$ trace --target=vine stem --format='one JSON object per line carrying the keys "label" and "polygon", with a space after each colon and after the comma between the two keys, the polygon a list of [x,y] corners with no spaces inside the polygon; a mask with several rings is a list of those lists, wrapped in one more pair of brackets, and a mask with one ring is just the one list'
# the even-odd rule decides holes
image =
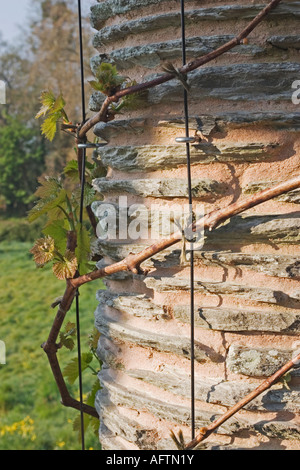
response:
{"label": "vine stem", "polygon": [[[47,355],[53,374],[61,395],[63,405],[80,410],[92,416],[98,417],[97,411],[92,407],[81,403],[71,397],[68,390],[62,374],[57,356],[58,346],[57,339],[66,315],[71,307],[79,287],[94,280],[105,277],[111,274],[128,270],[136,274],[139,273],[141,263],[167,248],[182,240],[182,231],[174,233],[169,239],[160,241],[136,255],[131,254],[122,261],[85,275],[74,279],[68,279],[66,283],[66,289],[55,318],[47,341],[42,346]],[[192,226],[194,230],[205,228],[212,230],[227,219],[248,209],[286,192],[300,187],[300,176],[258,194],[244,201],[238,202],[226,208],[210,213]],[[119,101],[122,97],[146,90],[164,83],[174,78],[173,74],[167,73],[153,80],[120,90],[115,95],[107,97],[98,113],[88,120],[83,122],[76,130],[76,144],[86,142],[88,132],[100,121],[106,122],[112,118],[108,116],[108,110],[111,103]],[[282,0],[272,0],[248,25],[238,36],[212,52],[190,62],[178,70],[182,74],[186,74],[217,58],[241,43]],[[76,243],[76,235],[71,230],[68,234],[70,245]],[[80,176],[82,156],[82,150],[77,147],[79,171]],[[96,226],[90,209],[89,214],[95,233]]]}
{"label": "vine stem", "polygon": [[285,374],[297,365],[299,366],[300,357],[300,353],[285,364],[277,371],[271,376],[264,381],[254,390],[232,407],[225,413],[207,427],[201,428],[198,435],[185,447],[186,450],[190,450],[195,448],[199,443],[203,441],[207,438],[221,425],[234,415],[249,403],[257,397],[267,390],[273,385]]}
{"label": "vine stem", "polygon": [[[178,231],[168,238],[160,241],[150,246],[136,255],[131,254],[122,261],[73,279],[68,279],[66,289],[56,316],[53,323],[48,339],[42,346],[48,357],[51,368],[62,398],[62,403],[66,406],[80,410],[80,403],[71,397],[66,386],[59,364],[57,357],[57,353],[59,346],[57,343],[58,336],[66,315],[70,309],[79,287],[87,283],[97,279],[103,278],[109,275],[123,271],[130,271],[137,275],[140,271],[140,265],[149,258],[169,247],[181,241],[182,237],[182,231]],[[295,178],[281,183],[269,189],[262,191],[255,195],[208,214],[198,221],[192,224],[191,230],[205,229],[214,230],[218,225],[231,217],[280,195],[300,187],[300,176]],[[84,405],[83,409],[84,413],[98,417],[96,410],[88,405]],[[76,237],[73,232],[69,232],[69,249],[76,243]]]}
{"label": "vine stem", "polygon": [[[275,9],[282,0],[272,0],[246,27],[239,35],[213,51],[201,57],[190,62],[178,70],[182,74],[186,74],[215,59],[222,55],[243,42],[249,35],[264,19],[271,11]],[[174,74],[166,73],[155,79],[136,85],[124,89],[119,91],[115,94],[106,98],[99,112],[83,124],[78,131],[78,139],[84,139],[89,130],[93,128],[99,121],[107,122],[108,118],[108,109],[111,103],[118,101],[125,96],[140,92],[144,90],[152,88],[169,81],[174,78]]]}
{"label": "vine stem", "polygon": [[[211,231],[226,220],[251,208],[289,191],[296,189],[300,187],[300,176],[278,184],[271,188],[262,191],[244,200],[236,202],[222,209],[211,212],[190,226],[189,230],[195,231],[200,230],[207,229]],[[169,238],[161,240],[145,249],[136,255],[131,254],[121,261],[84,275],[78,277],[69,281],[75,289],[91,281],[101,278],[123,271],[130,271],[137,275],[142,263],[156,254],[174,245],[182,240],[182,231],[179,230],[172,234]]]}

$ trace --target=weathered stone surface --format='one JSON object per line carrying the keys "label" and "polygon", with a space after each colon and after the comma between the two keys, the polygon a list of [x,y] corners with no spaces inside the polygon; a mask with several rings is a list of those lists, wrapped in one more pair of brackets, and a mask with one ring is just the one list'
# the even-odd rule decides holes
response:
{"label": "weathered stone surface", "polygon": [[[108,226],[110,230],[110,238],[113,243],[120,241],[127,242],[132,241],[133,237],[147,239],[155,236],[157,238],[170,236],[174,232],[178,231],[178,222],[182,223],[181,218],[188,215],[188,204],[185,211],[174,204],[173,209],[158,204],[150,211],[142,203],[131,208],[126,206],[120,207],[116,204],[108,204],[104,202],[98,201],[92,205],[95,214],[99,221],[98,237],[101,229],[101,239],[106,241]],[[213,231],[206,230],[198,233],[198,245],[194,247],[199,251],[223,248],[230,250],[231,246],[258,243],[273,244],[298,244],[300,239],[300,218],[293,214],[279,214],[281,215],[236,216]],[[289,277],[297,276],[298,267],[297,262],[288,267]],[[202,205],[198,205],[196,215],[199,219],[203,214],[201,213]],[[127,231],[123,223],[127,215]],[[131,232],[136,228],[136,233]],[[138,230],[135,225],[139,224]]]}
{"label": "weathered stone surface", "polygon": [[[171,61],[176,60],[182,56],[182,47],[181,38],[169,41],[119,49],[114,50],[107,54],[101,54],[96,56],[91,59],[91,68],[94,74],[99,65],[104,62],[109,62],[116,66],[118,70],[127,70],[135,66],[141,66],[150,69],[157,67],[164,61]],[[187,38],[186,43],[186,50],[187,58],[195,58],[206,54],[214,50],[234,38],[234,35],[223,35],[221,36],[204,36]],[[228,52],[232,54],[250,55],[254,57],[261,55],[265,52],[264,48],[254,45],[240,45]]]}
{"label": "weathered stone surface", "polygon": [[141,118],[135,118],[137,119],[115,120],[107,123],[103,122],[97,123],[93,130],[95,135],[109,142],[115,137],[118,136],[122,132],[136,135],[141,134],[144,132],[145,119]]}
{"label": "weathered stone surface", "polygon": [[[120,180],[111,180],[104,178],[101,178],[94,180],[93,185],[96,190],[103,194],[112,193],[129,193],[144,197],[167,198],[188,198],[188,185],[186,179],[173,178],[159,179],[158,178],[148,179]],[[223,192],[226,187],[227,186],[212,179],[205,178],[203,179],[192,179],[192,193],[194,198],[203,198],[207,197],[212,198]]]}
{"label": "weathered stone surface", "polygon": [[[154,171],[178,167],[186,164],[186,155],[184,146],[179,145],[168,145],[164,146],[156,145],[105,147],[98,151],[104,165],[114,168],[118,170],[131,172],[136,171]],[[222,142],[217,145],[210,143],[205,142],[191,146],[191,164],[204,164],[214,162],[252,162],[263,161],[270,158],[270,150],[277,147],[276,143],[271,142],[267,144],[261,143],[254,143]]]}
{"label": "weathered stone surface", "polygon": [[[123,341],[134,343],[144,347],[150,347],[161,351],[170,352],[184,357],[189,358],[191,349],[190,340],[188,337],[179,337],[171,335],[170,336],[154,333],[151,329],[147,330],[138,329],[129,324],[111,320],[104,315],[100,305],[98,307],[95,313],[96,322],[95,322],[96,326],[101,333],[110,339],[125,342]],[[205,350],[200,343],[196,341],[195,348],[195,359],[199,362],[205,362],[210,360],[217,361],[221,360],[220,356],[214,352]]]}
{"label": "weathered stone surface", "polygon": [[[131,0],[128,2],[119,2],[116,4],[112,1],[93,6],[91,10],[91,20],[93,28],[98,29],[103,28],[95,35],[94,47],[99,47],[106,44],[120,40],[131,34],[139,34],[146,31],[153,31],[168,28],[172,26],[180,27],[180,12],[163,13],[125,22],[111,27],[103,27],[105,21],[115,15],[123,14],[142,6],[154,4],[158,4],[165,0],[139,0],[136,2]],[[263,3],[258,5],[227,5],[186,11],[186,25],[203,21],[213,21],[240,20],[244,19],[249,20],[253,18],[265,7]],[[287,2],[278,6],[275,10],[270,13],[270,17],[285,17],[292,16],[296,18],[300,17],[300,2]]]}
{"label": "weathered stone surface", "polygon": [[[195,395],[198,400],[208,403],[227,406],[232,406],[241,400],[257,387],[260,382],[256,384],[249,384],[239,381],[225,381],[221,379],[205,377],[199,377],[195,374]],[[191,397],[191,386],[189,377],[179,371],[168,366],[164,366],[157,372],[147,370],[133,369],[126,372],[130,376],[145,382],[156,386],[180,396]],[[300,408],[300,389],[292,386],[290,391],[278,384],[251,401],[244,409],[255,411],[279,411],[283,410],[293,412],[299,412]]]}
{"label": "weathered stone surface", "polygon": [[252,243],[295,244],[299,243],[300,237],[300,218],[295,214],[285,214],[277,215],[256,216],[247,216],[243,215],[234,217],[228,222],[218,228],[207,235],[206,248],[211,245],[216,246],[227,246],[223,243],[227,243],[229,249],[230,243],[235,243],[242,244],[247,242]]}
{"label": "weathered stone surface", "polygon": [[[240,332],[244,331],[281,333],[288,334],[292,333],[296,334],[300,332],[300,312],[278,312],[273,310],[267,311],[248,310],[227,308],[202,308],[196,305],[195,312],[195,326],[202,328],[223,331]],[[190,306],[174,306],[173,310],[175,318],[179,321],[190,323]]]}
{"label": "weathered stone surface", "polygon": [[122,437],[117,436],[111,431],[100,421],[99,438],[101,443],[101,447],[103,451],[113,451],[117,450],[122,451],[126,451],[139,450],[137,447],[130,443]]}
{"label": "weathered stone surface", "polygon": [[[270,376],[275,373],[278,369],[291,359],[295,353],[291,350],[288,351],[275,348],[271,349],[263,348],[257,348],[255,349],[237,345],[231,345],[226,359],[226,363],[228,367],[232,372],[249,376]],[[299,370],[295,369],[290,373],[294,375],[299,375]]]}
{"label": "weathered stone surface", "polygon": [[[298,131],[300,128],[300,113],[287,113],[283,110],[282,113],[257,113],[253,112],[245,113],[240,111],[235,113],[229,113],[216,115],[202,114],[189,118],[189,128],[201,131],[204,136],[208,136],[215,132],[224,132],[230,129],[237,129],[247,127],[254,124],[263,127],[267,127],[278,130],[288,130],[289,132]],[[160,121],[159,126],[164,127],[184,129],[185,125],[184,119],[182,117],[179,117],[168,120]]]}
{"label": "weathered stone surface", "polygon": [[103,93],[96,91],[92,93],[89,100],[89,108],[91,111],[98,112],[101,108],[101,107],[105,100],[105,96]]}
{"label": "weathered stone surface", "polygon": [[100,29],[105,21],[117,15],[123,15],[131,11],[150,5],[158,5],[167,1],[168,0],[109,0],[105,0],[107,1],[96,4],[91,7],[91,12],[90,19],[92,27],[96,29]]}
{"label": "weathered stone surface", "polygon": [[161,306],[154,304],[151,299],[142,294],[141,295],[127,294],[118,294],[107,291],[97,291],[97,299],[101,305],[106,305],[110,307],[114,308],[125,314],[137,317],[141,317],[158,320],[161,319],[165,320],[170,319],[170,314]]}
{"label": "weathered stone surface", "polygon": [[288,49],[295,49],[299,50],[300,48],[300,36],[298,35],[289,35],[287,36],[273,36],[267,39],[267,42],[272,45],[281,49],[287,50]]}
{"label": "weathered stone surface", "polygon": [[102,393],[102,400],[97,401],[97,410],[100,417],[100,421],[103,422],[113,435],[124,438],[125,440],[135,444],[138,448],[142,448],[144,450],[154,450],[157,448],[158,434],[155,428],[142,426],[139,422],[132,419],[130,420],[125,416],[121,414],[116,406],[110,402],[109,398],[105,397],[104,403]]}
{"label": "weathered stone surface", "polygon": [[[103,370],[99,375],[100,381],[104,387],[104,390],[99,392],[96,397],[96,406],[99,408],[98,402],[101,407],[101,400],[105,399],[105,395],[109,394],[110,401],[116,406],[121,405],[136,410],[145,409],[155,416],[159,418],[167,420],[171,422],[182,424],[190,424],[191,419],[189,406],[178,405],[176,402],[176,397],[174,397],[174,402],[159,400],[151,395],[133,388],[128,389],[124,386],[114,381],[107,370]],[[248,423],[243,419],[233,417],[220,427],[219,431],[230,435],[238,431],[248,429],[253,429],[252,425]],[[195,420],[198,428],[209,424],[212,418],[211,413],[206,410],[201,409],[197,404]],[[215,413],[214,418],[218,417],[220,413]]]}
{"label": "weathered stone surface", "polygon": [[[278,184],[278,182],[271,181],[267,181],[267,182],[262,181],[260,182],[254,182],[248,185],[244,188],[243,187],[243,192],[246,194],[253,194]],[[298,188],[296,189],[288,192],[276,198],[275,199],[281,202],[287,202],[299,204],[300,202],[300,189]]]}
{"label": "weathered stone surface", "polygon": [[[226,308],[218,307],[203,308],[195,304],[195,326],[200,328],[224,331],[240,332],[242,331],[279,332],[287,334],[295,333],[300,333],[300,314],[297,310],[293,312],[275,311],[274,310],[266,311]],[[173,317],[180,322],[190,323],[190,306],[186,305],[174,305],[173,307],[161,305],[156,305],[150,298],[145,295],[123,294],[116,294],[106,291],[99,291],[96,296],[101,306],[105,305],[116,309],[126,315],[166,321]]]}
{"label": "weathered stone surface", "polygon": [[[223,66],[213,66],[201,68],[189,73],[188,77],[188,81],[191,87],[190,99],[196,102],[208,98],[217,98],[221,100],[240,101],[263,101],[267,100],[276,101],[291,101],[291,84],[298,79],[300,72],[300,64],[287,62],[281,63],[236,64]],[[181,103],[183,99],[182,86],[178,80],[174,79],[148,90],[147,99],[143,105],[143,107],[161,104],[175,104]],[[90,100],[90,109],[93,111],[99,111],[103,102],[104,95],[99,92],[94,92]],[[157,74],[145,78],[146,81],[158,77]],[[245,75],[247,78],[246,82],[244,79]]]}
{"label": "weathered stone surface", "polygon": [[215,251],[211,252],[207,251],[195,252],[195,258],[203,261],[205,264],[219,266],[233,266],[237,268],[247,268],[273,276],[285,278],[300,279],[300,262],[298,256],[290,256],[267,254],[258,254],[236,253]]}
{"label": "weathered stone surface", "polygon": [[[195,263],[201,262],[207,265],[212,265],[224,267],[230,266],[239,269],[250,269],[272,276],[285,278],[300,279],[300,264],[298,256],[291,256],[268,254],[254,254],[240,253],[225,251],[210,251],[194,250],[194,257]],[[130,243],[131,244],[125,244],[121,242],[102,241],[98,243],[98,251],[102,254],[109,257],[114,260],[119,261],[123,259],[131,253],[137,254],[147,247],[147,245]],[[151,259],[143,263],[143,267],[150,267],[163,268],[178,267],[180,263],[181,248],[173,247],[157,254]]]}
{"label": "weathered stone surface", "polygon": [[288,422],[284,421],[280,421],[274,420],[275,421],[265,422],[255,424],[255,429],[256,429],[263,434],[271,438],[285,439],[292,440],[300,440],[300,425],[293,423],[290,419]]}
{"label": "weathered stone surface", "polygon": [[[300,307],[300,302],[298,299],[298,293],[293,297],[281,291],[277,291],[267,288],[263,288],[253,287],[225,282],[206,282],[195,279],[194,288],[196,292],[201,292],[208,295],[228,295],[264,303],[268,303],[298,308]],[[146,277],[144,281],[147,287],[158,292],[167,292],[186,291],[190,290],[190,284],[189,279],[174,277]]]}
{"label": "weathered stone surface", "polygon": [[[206,98],[217,98],[222,100],[241,101],[250,101],[267,100],[278,101],[282,100],[291,101],[291,83],[299,78],[300,70],[300,64],[285,62],[283,63],[236,64],[227,66],[206,67],[189,73],[188,80],[191,87],[190,99],[195,101],[202,100]],[[178,80],[171,80],[154,89],[150,89],[148,95],[148,104],[178,103],[182,101],[182,86]],[[247,77],[246,82],[244,77]]]}

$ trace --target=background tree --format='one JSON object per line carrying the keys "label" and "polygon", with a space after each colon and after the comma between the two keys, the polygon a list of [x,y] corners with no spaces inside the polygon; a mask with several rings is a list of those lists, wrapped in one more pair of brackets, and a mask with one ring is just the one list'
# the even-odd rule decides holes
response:
{"label": "background tree", "polygon": [[37,127],[29,126],[20,121],[18,117],[4,115],[6,123],[5,126],[0,127],[0,147],[2,150],[0,154],[0,193],[5,203],[8,214],[21,215],[25,213],[28,209],[33,201],[33,195],[36,185],[36,180],[44,169],[45,151],[44,141],[40,136]]}
{"label": "background tree", "polygon": [[[56,175],[60,173],[68,160],[74,158],[73,141],[66,133],[58,132],[51,144],[39,137],[40,132],[39,123],[34,119],[39,107],[39,98],[43,90],[51,88],[58,94],[62,92],[68,103],[68,110],[75,121],[81,119],[81,94],[77,11],[72,1],[41,0],[32,0],[30,18],[20,33],[20,39],[13,44],[7,44],[0,36],[0,80],[6,81],[7,95],[7,104],[0,106],[0,118],[1,130],[0,145],[1,149],[0,160],[1,171],[0,178],[0,206],[7,207],[7,215],[25,215],[32,202],[31,196],[35,191],[37,184],[37,178],[43,174]],[[92,54],[91,38],[89,21],[85,18],[84,37],[84,45],[86,52],[85,71],[87,78],[90,74],[89,58]]]}

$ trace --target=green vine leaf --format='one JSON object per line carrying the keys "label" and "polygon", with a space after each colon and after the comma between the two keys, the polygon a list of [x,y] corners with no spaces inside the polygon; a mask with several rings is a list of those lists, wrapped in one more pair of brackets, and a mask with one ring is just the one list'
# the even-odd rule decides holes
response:
{"label": "green vine leaf", "polygon": [[77,160],[70,160],[66,165],[63,171],[64,175],[68,177],[73,180],[73,181],[78,182],[79,177],[78,168],[78,164]]}
{"label": "green vine leaf", "polygon": [[91,351],[96,351],[101,334],[97,328],[94,328],[90,335],[89,336],[89,347]]}
{"label": "green vine leaf", "polygon": [[28,214],[28,219],[30,223],[52,210],[65,203],[67,198],[67,193],[62,187],[61,181],[57,178],[52,178],[47,177],[39,179],[40,185],[34,195],[40,198],[34,207],[30,210]]}
{"label": "green vine leaf", "polygon": [[61,346],[63,346],[67,348],[67,349],[71,351],[73,350],[75,346],[75,341],[74,343],[73,337],[75,337],[77,333],[77,330],[75,324],[73,323],[68,322],[65,328],[65,332],[60,332],[60,340]]}
{"label": "green vine leaf", "polygon": [[55,245],[58,251],[63,253],[66,249],[67,243],[67,235],[68,231],[65,227],[65,220],[54,220],[43,229],[43,233],[48,236],[52,237],[55,241]]}
{"label": "green vine leaf", "polygon": [[90,86],[97,91],[99,91],[108,96],[115,94],[120,88],[122,84],[126,81],[126,77],[119,75],[119,74],[115,66],[109,63],[103,63],[96,69],[95,76],[96,80],[89,81]]}
{"label": "green vine leaf", "polygon": [[[147,89],[142,91],[138,92],[124,96],[118,104],[112,104],[111,106],[111,110],[113,114],[116,114],[121,112],[124,108],[128,111],[133,111],[137,109],[138,109],[145,104],[145,101],[148,93]],[[133,80],[126,83],[126,86],[129,87],[137,85],[137,81]]]}
{"label": "green vine leaf", "polygon": [[52,91],[48,90],[49,91],[43,91],[40,97],[40,101],[42,105],[41,109],[40,110],[36,115],[36,119],[46,115],[49,110],[51,110],[55,103],[56,99]]}
{"label": "green vine leaf", "polygon": [[92,270],[94,266],[92,264],[90,260],[91,244],[90,234],[84,225],[78,224],[76,232],[77,232],[77,246],[75,252],[78,262],[78,268],[80,275],[86,274],[88,272]]}
{"label": "green vine leaf", "polygon": [[[86,183],[84,187],[84,194],[83,203],[84,207],[86,207],[90,205],[95,201],[96,193],[96,192],[92,186],[88,183]],[[79,206],[81,198],[81,188],[77,187],[73,192],[72,198],[75,203],[75,204]]]}
{"label": "green vine leaf", "polygon": [[53,91],[45,91],[41,94],[40,101],[42,105],[40,111],[36,114],[36,119],[42,117],[46,118],[41,126],[41,131],[44,136],[51,142],[54,138],[57,130],[57,126],[58,122],[62,119],[66,123],[70,122],[66,113],[64,109],[66,103],[61,93],[56,99]]}
{"label": "green vine leaf", "polygon": [[[73,385],[79,376],[78,358],[77,357],[72,359],[70,363],[66,366],[63,372],[63,374],[71,385]],[[92,353],[88,352],[89,353],[83,353],[81,357],[81,360],[82,372],[88,368],[90,363],[92,362],[93,357]]]}
{"label": "green vine leaf", "polygon": [[[89,415],[85,414],[84,417],[84,431],[85,433],[90,426],[97,437],[99,430],[99,419]],[[100,384],[98,379],[97,379],[94,384],[91,391],[88,395],[87,397],[86,404],[93,407],[95,402],[96,394],[101,388]],[[78,438],[80,442],[81,436],[81,419],[80,415],[74,419],[73,424],[73,430],[78,433]]]}

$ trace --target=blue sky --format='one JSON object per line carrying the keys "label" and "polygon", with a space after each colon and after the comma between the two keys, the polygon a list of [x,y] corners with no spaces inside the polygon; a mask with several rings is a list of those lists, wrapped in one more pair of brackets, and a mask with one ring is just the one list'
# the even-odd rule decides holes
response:
{"label": "blue sky", "polygon": [[[0,30],[4,39],[10,42],[19,34],[20,30],[20,26],[26,24],[27,19],[30,12],[31,0],[0,0]],[[82,11],[89,11],[89,6],[98,2],[95,0],[81,0],[82,6]],[[74,0],[74,7],[77,7],[77,0]]]}

